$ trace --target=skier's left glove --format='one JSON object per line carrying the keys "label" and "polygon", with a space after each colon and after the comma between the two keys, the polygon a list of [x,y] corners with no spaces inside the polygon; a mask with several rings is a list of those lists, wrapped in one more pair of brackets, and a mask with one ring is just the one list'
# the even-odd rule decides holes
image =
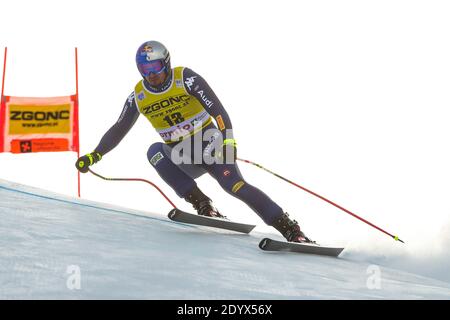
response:
{"label": "skier's left glove", "polygon": [[235,163],[237,158],[237,144],[235,140],[236,139],[225,139],[220,149],[216,156],[223,159],[223,163],[229,164],[231,163]]}
{"label": "skier's left glove", "polygon": [[102,156],[99,152],[93,152],[85,155],[81,157],[77,160],[75,165],[78,170],[83,173],[89,172],[88,171],[90,166],[101,160]]}

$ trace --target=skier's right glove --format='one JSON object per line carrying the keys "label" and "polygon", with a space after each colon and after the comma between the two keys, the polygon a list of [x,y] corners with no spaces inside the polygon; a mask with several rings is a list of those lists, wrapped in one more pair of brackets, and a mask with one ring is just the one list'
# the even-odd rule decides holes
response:
{"label": "skier's right glove", "polygon": [[237,144],[235,140],[236,139],[225,139],[220,149],[217,153],[216,156],[222,160],[225,164],[235,163],[237,158]]}
{"label": "skier's right glove", "polygon": [[99,152],[93,152],[85,155],[81,157],[77,160],[75,165],[78,170],[83,173],[89,172],[88,171],[90,166],[101,160],[102,156]]}

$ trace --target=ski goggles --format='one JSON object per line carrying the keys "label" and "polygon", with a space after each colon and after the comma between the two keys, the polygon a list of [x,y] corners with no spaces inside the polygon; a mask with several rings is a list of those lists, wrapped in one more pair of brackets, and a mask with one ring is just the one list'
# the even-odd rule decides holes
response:
{"label": "ski goggles", "polygon": [[138,64],[138,68],[141,74],[145,77],[149,76],[151,73],[155,74],[159,74],[165,70],[166,68],[165,63],[164,65],[163,60],[155,60],[153,61],[147,61]]}

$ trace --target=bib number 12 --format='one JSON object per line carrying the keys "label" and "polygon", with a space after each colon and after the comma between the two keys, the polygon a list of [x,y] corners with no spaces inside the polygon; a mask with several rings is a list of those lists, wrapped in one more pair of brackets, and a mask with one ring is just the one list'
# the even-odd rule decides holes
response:
{"label": "bib number 12", "polygon": [[173,125],[178,124],[184,121],[185,119],[183,118],[181,113],[177,112],[178,113],[174,113],[163,118],[170,126],[175,126]]}

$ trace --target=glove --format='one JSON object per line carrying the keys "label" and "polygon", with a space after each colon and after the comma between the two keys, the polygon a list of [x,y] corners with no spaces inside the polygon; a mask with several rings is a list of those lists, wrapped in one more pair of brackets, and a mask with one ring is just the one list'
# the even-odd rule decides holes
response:
{"label": "glove", "polygon": [[223,159],[223,163],[230,164],[228,163],[233,163],[236,161],[237,157],[237,147],[236,149],[237,144],[235,140],[233,139],[225,139],[223,142],[221,149],[216,153],[217,157]]}
{"label": "glove", "polygon": [[75,165],[77,169],[78,170],[83,173],[84,173],[88,172],[89,166],[90,166],[101,160],[102,156],[99,152],[95,152],[89,153],[81,157],[77,160]]}

